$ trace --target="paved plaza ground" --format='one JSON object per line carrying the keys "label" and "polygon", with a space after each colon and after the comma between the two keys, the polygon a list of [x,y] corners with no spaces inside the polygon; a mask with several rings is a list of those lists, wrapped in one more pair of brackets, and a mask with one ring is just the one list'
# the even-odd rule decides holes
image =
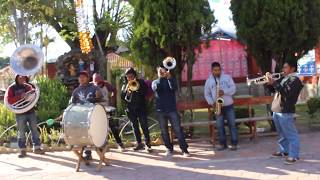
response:
{"label": "paved plaza ground", "polygon": [[88,166],[82,165],[80,172],[75,172],[76,158],[72,152],[48,152],[45,156],[35,155],[29,152],[29,157],[24,159],[18,159],[16,154],[0,154],[0,179],[4,180],[8,179],[12,180],[27,179],[75,179],[79,180],[86,179],[92,180],[103,179],[135,180],[152,179],[173,180],[186,179],[190,179],[194,180],[203,179],[215,179],[219,180],[230,179],[240,180],[245,179],[275,179],[294,180],[301,179],[320,180],[320,132],[301,134],[302,151],[301,159],[296,165],[283,165],[283,159],[276,159],[270,158],[270,153],[274,151],[276,147],[276,137],[261,137],[254,143],[244,138],[241,138],[239,151],[229,151],[215,152],[210,144],[205,140],[194,140],[189,143],[192,157],[188,158],[183,158],[177,145],[175,148],[176,152],[172,158],[164,157],[165,149],[163,146],[154,147],[155,152],[151,154],[144,152],[134,152],[130,149],[123,153],[120,153],[113,149],[105,155],[111,160],[111,165],[103,167],[101,172],[96,172],[95,167],[96,162]]}

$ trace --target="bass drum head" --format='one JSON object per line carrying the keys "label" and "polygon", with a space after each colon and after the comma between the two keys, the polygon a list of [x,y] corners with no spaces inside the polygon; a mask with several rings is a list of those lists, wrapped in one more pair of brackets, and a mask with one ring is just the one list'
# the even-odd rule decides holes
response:
{"label": "bass drum head", "polygon": [[96,147],[101,147],[105,145],[107,143],[109,127],[109,121],[107,117],[106,112],[103,106],[99,105],[96,105],[93,109],[88,118],[90,118],[90,122],[89,135],[90,136],[93,143]]}

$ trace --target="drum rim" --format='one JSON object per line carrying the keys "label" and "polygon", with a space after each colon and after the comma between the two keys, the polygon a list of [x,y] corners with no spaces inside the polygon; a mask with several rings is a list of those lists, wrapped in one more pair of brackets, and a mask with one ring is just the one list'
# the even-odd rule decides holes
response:
{"label": "drum rim", "polygon": [[[107,131],[107,135],[104,141],[101,146],[97,146],[96,143],[95,145],[93,139],[90,133],[88,133],[88,135],[90,139],[94,146],[99,148],[103,147],[108,144],[108,134],[109,134]],[[101,106],[107,118],[108,122],[110,120],[108,118],[107,113],[103,105],[96,103],[98,104],[93,104],[96,105],[92,107],[99,106]],[[90,118],[92,114],[92,112],[91,110],[88,114],[88,117],[86,118]],[[108,126],[107,129],[109,128],[109,122],[108,123],[107,126]]]}

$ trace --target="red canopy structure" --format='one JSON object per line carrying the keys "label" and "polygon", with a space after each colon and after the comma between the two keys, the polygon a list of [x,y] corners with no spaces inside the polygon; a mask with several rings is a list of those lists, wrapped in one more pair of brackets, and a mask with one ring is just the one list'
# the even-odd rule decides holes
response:
{"label": "red canopy structure", "polygon": [[[196,60],[193,66],[193,73],[192,82],[199,82],[196,84],[203,84],[210,74],[211,67],[211,63],[216,61],[221,64],[224,72],[230,75],[234,78],[243,78],[247,76],[248,72],[248,67],[247,54],[245,50],[245,46],[238,41],[233,37],[225,32],[220,30],[212,35],[212,40],[208,43],[211,45],[207,48],[204,42],[201,46],[202,49],[200,54],[197,50],[196,53]],[[187,67],[185,66],[182,73],[182,81],[185,82],[187,81]]]}

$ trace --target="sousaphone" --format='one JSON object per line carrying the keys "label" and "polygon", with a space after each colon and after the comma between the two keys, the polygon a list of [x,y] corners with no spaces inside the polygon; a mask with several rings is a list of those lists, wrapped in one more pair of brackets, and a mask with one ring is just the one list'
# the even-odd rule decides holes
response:
{"label": "sousaphone", "polygon": [[[26,76],[30,76],[34,75],[41,69],[43,62],[44,55],[42,51],[39,47],[29,44],[23,45],[16,49],[10,59],[10,65],[13,70],[17,75]],[[25,97],[12,104],[8,103],[8,89],[16,83],[12,83],[6,91],[5,96],[4,103],[8,109],[17,114],[25,113],[34,107],[39,99],[40,93],[39,87],[34,83],[28,83],[35,88],[34,90],[27,92]]]}

